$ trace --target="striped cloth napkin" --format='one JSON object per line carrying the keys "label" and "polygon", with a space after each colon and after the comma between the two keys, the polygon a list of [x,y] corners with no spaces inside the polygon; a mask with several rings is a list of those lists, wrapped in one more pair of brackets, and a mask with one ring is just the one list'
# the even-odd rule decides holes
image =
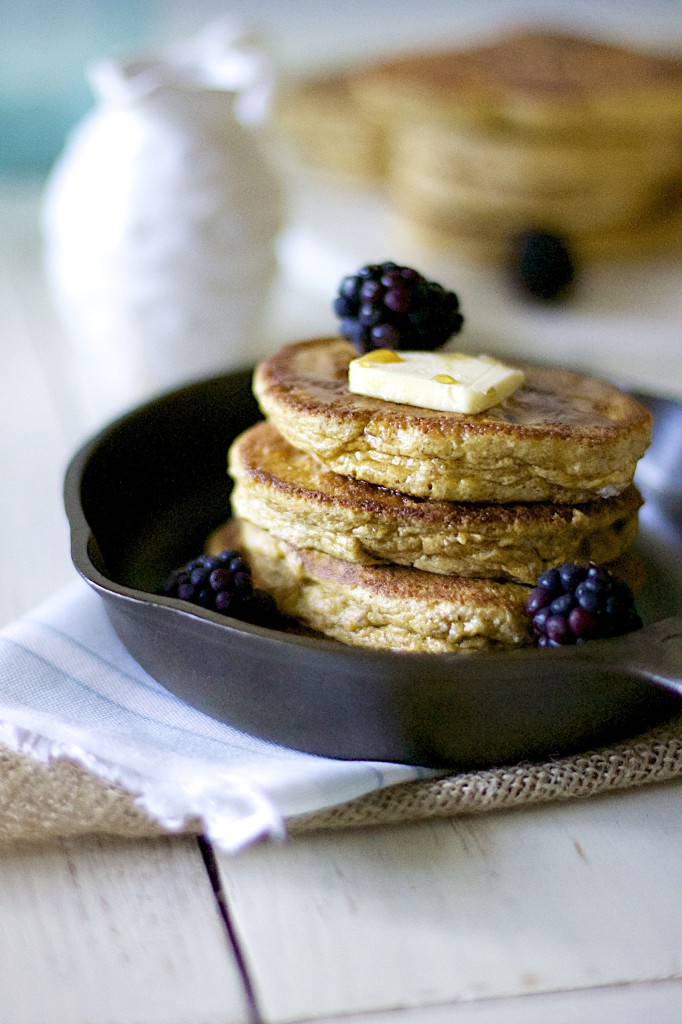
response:
{"label": "striped cloth napkin", "polygon": [[0,742],[42,762],[70,758],[91,772],[130,791],[137,806],[167,831],[180,831],[190,819],[199,821],[206,836],[220,849],[234,851],[259,838],[283,835],[285,818],[331,807],[386,786],[434,774],[422,768],[374,762],[342,761],[308,755],[261,740],[212,719],[182,702],[146,673],[127,652],[109,622],[101,599],[80,579],[0,633]]}

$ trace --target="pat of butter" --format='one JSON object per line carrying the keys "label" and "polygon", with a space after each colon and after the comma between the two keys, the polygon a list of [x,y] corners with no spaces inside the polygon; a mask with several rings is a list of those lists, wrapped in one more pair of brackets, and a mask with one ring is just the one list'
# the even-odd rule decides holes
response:
{"label": "pat of butter", "polygon": [[351,361],[349,365],[349,390],[353,393],[392,402],[448,412],[478,413],[497,404],[515,392],[524,382],[524,373],[487,356],[470,356],[459,353],[375,350]]}

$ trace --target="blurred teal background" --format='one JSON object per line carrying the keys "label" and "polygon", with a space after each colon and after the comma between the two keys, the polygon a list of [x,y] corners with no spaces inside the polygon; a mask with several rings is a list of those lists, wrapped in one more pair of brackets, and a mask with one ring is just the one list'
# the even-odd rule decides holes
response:
{"label": "blurred teal background", "polygon": [[678,50],[682,36],[682,0],[619,0],[441,0],[211,0],[0,0],[0,175],[4,178],[44,175],[62,148],[69,130],[93,104],[85,74],[87,65],[98,59],[157,48],[200,30],[209,20],[222,15],[234,17],[263,32],[279,71],[287,73],[358,60],[403,47],[457,42],[473,32],[510,21],[551,21]]}
{"label": "blurred teal background", "polygon": [[0,175],[12,178],[43,176],[47,172],[62,148],[69,131],[94,102],[86,77],[87,65],[106,56],[121,56],[164,45],[180,35],[198,30],[207,20],[230,9],[225,3],[198,0],[194,3],[165,0],[0,0]]}
{"label": "blurred teal background", "polygon": [[91,105],[92,99],[84,74],[84,66],[91,60],[115,50],[125,50],[143,45],[154,31],[154,8],[141,0],[113,0],[109,2],[42,0],[0,0],[0,172],[14,176],[39,174],[48,168],[61,148],[66,133]]}

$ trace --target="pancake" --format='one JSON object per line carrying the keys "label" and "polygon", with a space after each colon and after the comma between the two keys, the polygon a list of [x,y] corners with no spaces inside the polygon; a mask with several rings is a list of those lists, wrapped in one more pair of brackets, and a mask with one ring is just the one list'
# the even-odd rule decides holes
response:
{"label": "pancake", "polygon": [[276,93],[271,114],[271,124],[277,137],[284,141],[304,165],[350,181],[366,182],[378,179],[384,171],[384,134],[378,124],[359,107],[351,93],[347,76],[341,73],[333,75],[314,76],[282,86]]}
{"label": "pancake", "polygon": [[391,562],[433,573],[510,580],[532,585],[542,571],[566,561],[608,563],[619,557],[635,539],[641,497],[633,486],[614,498],[574,506],[539,503],[505,505],[435,501],[415,498],[328,471],[318,460],[290,446],[269,423],[261,423],[243,433],[231,446],[229,462],[235,485],[231,496],[234,515],[267,530],[296,547],[310,548],[349,562],[367,565]]}
{"label": "pancake", "polygon": [[[647,182],[640,187],[633,178],[624,187],[615,181],[607,188],[581,188],[563,189],[559,186],[544,193],[536,189],[513,189],[481,180],[459,180],[425,170],[421,160],[396,160],[389,185],[390,196],[396,210],[414,210],[422,208],[435,219],[449,218],[464,228],[482,228],[488,233],[512,234],[521,232],[530,224],[539,224],[579,243],[582,236],[598,236],[602,231],[650,220],[662,196],[662,188]],[[682,181],[682,159],[678,178]]]}
{"label": "pancake", "polygon": [[417,53],[386,60],[353,76],[353,92],[362,107],[384,121],[392,118],[492,128],[509,125],[517,132],[559,137],[583,137],[593,134],[602,139],[640,131],[678,130],[682,112],[682,60],[635,50],[603,41],[555,32],[519,30],[468,48],[428,53]]}
{"label": "pancake", "polygon": [[479,414],[444,413],[350,394],[347,384],[348,365],[356,352],[344,339],[331,337],[286,346],[256,368],[253,387],[263,413],[290,444],[320,459],[332,471],[410,495],[435,500],[509,502],[553,501],[570,505],[618,495],[631,484],[637,462],[651,441],[651,416],[637,401],[602,380],[573,372],[524,365],[526,383],[509,399]]}
{"label": "pancake", "polygon": [[347,644],[382,649],[435,653],[514,647],[531,643],[529,621],[524,609],[529,589],[519,584],[441,576],[399,566],[359,566],[316,551],[296,547],[249,523],[231,520],[208,539],[207,550],[215,554],[227,547],[237,548],[251,564],[255,584],[271,592],[281,613],[295,618],[327,636]]}
{"label": "pancake", "polygon": [[[460,221],[452,211],[421,202],[417,195],[403,195],[392,211],[392,228],[403,244],[423,247],[430,252],[440,252],[486,263],[507,263],[515,257],[515,239],[508,224],[502,232],[497,225],[493,231],[489,222],[474,225]],[[565,240],[579,265],[604,262],[618,262],[656,257],[664,253],[677,253],[682,243],[682,194],[671,193],[671,197],[659,196],[638,220],[593,232],[565,232]],[[536,223],[534,229],[552,230],[552,224]]]}
{"label": "pancake", "polygon": [[[476,220],[471,209],[466,210],[464,216],[459,216],[454,204],[428,202],[415,189],[400,195],[391,212],[395,234],[406,244],[426,247],[430,252],[437,251],[485,262],[506,263],[515,257],[515,245],[518,234],[527,231],[529,220],[515,216],[503,218],[480,217]],[[663,253],[677,253],[682,243],[682,192],[669,201],[660,195],[649,208],[625,223],[616,224],[598,231],[577,231],[567,226],[567,221],[553,215],[532,222],[535,229],[561,233],[578,266],[608,261],[615,262],[654,257]]]}
{"label": "pancake", "polygon": [[645,135],[608,140],[581,137],[574,140],[559,140],[552,138],[528,138],[503,128],[483,132],[469,127],[435,125],[421,122],[394,125],[391,135],[391,158],[396,169],[406,164],[444,182],[475,184],[482,188],[496,188],[506,193],[527,197],[537,195],[542,198],[611,192],[642,195],[656,192],[662,181],[679,179],[682,171],[682,134]]}
{"label": "pancake", "polygon": [[421,211],[437,223],[454,223],[461,231],[477,230],[509,237],[520,234],[530,225],[540,225],[564,237],[570,236],[579,243],[583,235],[594,236],[603,231],[649,220],[660,196],[660,191],[649,184],[639,190],[633,181],[625,189],[615,185],[604,189],[580,189],[542,193],[534,190],[514,191],[481,181],[459,180],[423,170],[418,161],[404,161],[395,162],[389,185],[389,193],[395,209],[414,214]]}

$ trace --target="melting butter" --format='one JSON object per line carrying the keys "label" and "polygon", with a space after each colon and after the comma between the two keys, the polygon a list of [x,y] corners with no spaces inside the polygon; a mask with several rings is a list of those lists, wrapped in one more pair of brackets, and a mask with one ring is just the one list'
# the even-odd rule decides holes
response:
{"label": "melting butter", "polygon": [[397,353],[383,349],[371,352],[351,361],[349,365],[349,390],[353,393],[392,402],[448,412],[477,413],[498,404],[517,390],[524,382],[523,372],[488,356],[470,356],[462,353],[407,351]]}

